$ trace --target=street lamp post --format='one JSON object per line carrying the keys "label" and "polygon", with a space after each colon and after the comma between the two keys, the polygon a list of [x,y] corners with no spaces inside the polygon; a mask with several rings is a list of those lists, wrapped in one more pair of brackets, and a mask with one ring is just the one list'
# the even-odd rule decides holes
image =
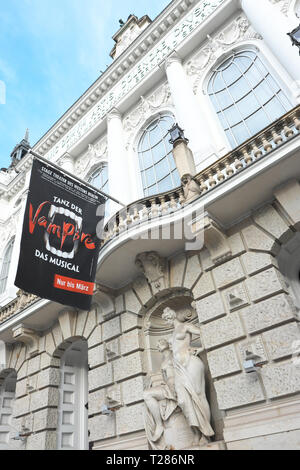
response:
{"label": "street lamp post", "polygon": [[288,35],[291,39],[292,43],[297,46],[299,50],[299,55],[300,53],[300,24],[298,27],[294,29],[291,33],[288,33]]}
{"label": "street lamp post", "polygon": [[168,141],[174,146],[175,143],[179,141],[183,141],[187,144],[189,142],[188,139],[185,138],[183,129],[181,129],[177,123],[169,130],[170,137],[172,138]]}

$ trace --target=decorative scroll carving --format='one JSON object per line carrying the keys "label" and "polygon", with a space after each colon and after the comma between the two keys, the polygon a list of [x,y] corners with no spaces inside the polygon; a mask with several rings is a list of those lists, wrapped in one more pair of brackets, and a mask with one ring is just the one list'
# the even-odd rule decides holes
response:
{"label": "decorative scroll carving", "polygon": [[220,33],[213,37],[208,36],[208,41],[204,47],[200,51],[195,58],[191,60],[187,63],[186,69],[188,76],[196,76],[193,88],[195,95],[197,92],[200,81],[206,69],[214,63],[220,56],[234,45],[242,41],[249,39],[263,39],[258,33],[256,33],[245,16],[242,15],[237,18]]}
{"label": "decorative scroll carving", "polygon": [[107,147],[107,142],[105,138],[101,141],[94,145],[88,145],[88,151],[76,162],[75,167],[76,173],[82,177],[86,177],[89,172],[90,172],[102,163],[107,162],[108,158]]}
{"label": "decorative scroll carving", "polygon": [[145,252],[137,255],[136,260],[136,265],[143,273],[147,279],[151,286],[154,294],[166,288],[165,274],[166,272],[166,260],[159,256],[159,254],[155,252]]}
{"label": "decorative scroll carving", "polygon": [[65,153],[62,157],[61,156],[57,162],[57,166],[58,165],[62,167],[70,162],[73,164],[73,158],[69,153]]}
{"label": "decorative scroll carving", "polygon": [[153,115],[154,112],[158,110],[162,107],[167,104],[172,105],[171,97],[171,93],[168,84],[166,83],[155,91],[152,95],[147,98],[141,96],[140,102],[136,109],[132,113],[125,117],[123,124],[124,130],[128,135],[126,145],[126,151],[130,147],[130,143],[132,140],[135,130],[144,122]]}
{"label": "decorative scroll carving", "polygon": [[20,289],[17,293],[17,300],[15,313],[17,313],[21,311],[30,305],[34,302],[40,298],[32,294],[26,292]]}
{"label": "decorative scroll carving", "polygon": [[281,12],[286,16],[288,16],[288,13],[291,6],[293,0],[268,0],[273,4],[278,4],[278,8],[279,7]]}

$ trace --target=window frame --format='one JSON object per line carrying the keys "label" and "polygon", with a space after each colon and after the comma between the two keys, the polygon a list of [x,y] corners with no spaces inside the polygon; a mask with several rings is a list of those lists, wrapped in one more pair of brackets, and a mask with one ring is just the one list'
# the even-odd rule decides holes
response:
{"label": "window frame", "polygon": [[[12,261],[13,249],[14,249],[15,237],[12,237],[8,243],[6,244],[1,261],[0,280],[0,296],[4,295],[6,290],[9,277],[10,269]],[[8,263],[6,260],[7,254],[9,251],[9,258]],[[4,266],[8,266],[5,271],[4,273]]]}
{"label": "window frame", "polygon": [[[180,182],[180,178],[172,152],[172,148],[168,151],[166,144],[166,139],[169,139],[169,132],[165,133],[164,134],[160,128],[161,138],[154,144],[152,144],[150,136],[151,128],[155,123],[159,123],[163,118],[169,118],[172,120],[173,124],[170,121],[170,129],[175,122],[175,117],[170,111],[162,111],[151,118],[151,120],[146,121],[141,129],[140,129],[136,147],[137,157],[142,189],[143,197],[150,197],[156,194],[162,193],[177,187],[180,183],[176,184],[176,172]],[[164,154],[160,159],[155,159],[154,156],[153,149],[161,145],[164,145]],[[162,176],[158,173],[157,167],[165,160],[168,167],[168,172]],[[170,188],[163,190],[158,187],[167,177],[171,179],[172,184]],[[150,153],[150,164],[147,164],[142,160],[143,154]],[[147,174],[152,168],[154,179],[153,177],[149,182]],[[146,138],[148,142],[147,148],[142,147]],[[174,163],[173,168],[170,158],[172,158]],[[155,188],[155,192],[152,192],[153,188]]]}
{"label": "window frame", "polygon": [[[279,99],[279,103],[283,109],[291,110],[293,106],[293,98],[288,89],[287,84],[284,78],[281,74],[280,67],[278,71],[266,57],[266,50],[262,50],[250,43],[246,43],[239,47],[231,49],[221,55],[217,61],[210,68],[202,82],[203,93],[207,96],[208,102],[213,115],[218,117],[218,125],[222,131],[230,149],[234,149],[242,143],[238,141],[238,136],[235,136],[232,130],[238,126],[243,125],[243,129],[247,134],[247,138],[245,137],[244,141],[256,135],[249,128],[246,122],[258,112],[263,111],[270,123],[276,121],[266,114],[265,106],[270,103],[275,99]],[[262,63],[263,69],[267,69],[265,74],[261,69],[261,80],[255,86],[248,84],[249,89],[247,93],[243,94],[238,100],[232,98],[231,103],[227,107],[221,106],[217,109],[211,97],[212,94],[209,88],[216,71],[226,65],[226,70],[232,63],[235,57],[246,53],[255,54],[255,58],[247,68],[247,72],[256,63]],[[247,116],[243,115],[243,111],[236,110],[242,119],[234,124],[230,123],[223,118],[227,125],[225,128],[218,114],[224,114],[224,110],[229,109],[235,109],[237,104],[252,94],[258,102],[258,105],[254,111]],[[257,93],[253,94],[253,90],[257,88],[263,83],[267,83],[269,89],[272,93],[272,97],[262,104],[257,99]],[[228,85],[227,88],[238,82],[245,74],[245,72],[240,74],[238,78]],[[279,91],[275,91],[273,86],[270,82],[275,83]],[[284,95],[284,101],[281,100],[279,95]],[[230,64],[225,65],[228,60],[231,60]],[[285,107],[289,103],[289,109]]]}
{"label": "window frame", "polygon": [[108,194],[109,192],[109,181],[108,166],[108,162],[102,162],[102,163],[93,168],[93,170],[89,172],[89,174],[87,178],[87,181],[92,185],[96,187],[98,187],[93,183],[93,179],[96,179],[105,169],[107,172],[107,178],[105,184],[99,188],[96,188]]}

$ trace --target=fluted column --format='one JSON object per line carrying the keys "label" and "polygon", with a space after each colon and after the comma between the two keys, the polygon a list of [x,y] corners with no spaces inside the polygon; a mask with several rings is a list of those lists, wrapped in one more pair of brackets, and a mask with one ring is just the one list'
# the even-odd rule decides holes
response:
{"label": "fluted column", "polygon": [[206,165],[217,159],[216,150],[213,144],[214,140],[201,109],[200,104],[194,94],[183,67],[179,56],[175,52],[167,59],[165,64],[166,72],[176,112],[176,117],[180,126],[184,129],[185,135],[189,140],[189,145],[194,155],[195,163],[198,169]]}
{"label": "fluted column", "polygon": [[295,81],[300,80],[300,60],[298,48],[292,46],[292,43],[290,39],[287,35],[291,30],[297,26],[296,17],[294,26],[270,1],[271,0],[261,0],[257,1],[251,0],[241,0],[241,6],[253,27],[263,38],[269,48],[281,63],[285,69]]}
{"label": "fluted column", "polygon": [[[110,195],[125,204],[132,202],[131,196],[129,168],[125,146],[124,133],[121,114],[115,107],[107,116],[107,131],[108,153],[108,165],[109,191]],[[112,215],[122,208],[117,203],[110,202],[110,215]]]}

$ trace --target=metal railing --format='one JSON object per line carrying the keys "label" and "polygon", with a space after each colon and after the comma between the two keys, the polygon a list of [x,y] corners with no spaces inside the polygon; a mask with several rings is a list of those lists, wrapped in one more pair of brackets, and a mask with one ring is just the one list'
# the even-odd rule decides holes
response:
{"label": "metal railing", "polygon": [[[199,184],[201,192],[199,198],[211,191],[225,181],[233,177],[263,158],[267,156],[273,151],[286,143],[300,134],[300,107],[299,105],[272,124],[201,172],[197,174],[194,178]],[[104,238],[102,242],[102,247],[117,236],[131,227],[155,218],[169,214],[179,210],[185,206],[185,199],[182,186],[177,188],[157,195],[144,198],[129,205],[117,213],[106,225],[104,229]],[[0,309],[0,323],[2,323],[39,298],[35,296],[26,294],[25,296],[21,294],[14,300]]]}

